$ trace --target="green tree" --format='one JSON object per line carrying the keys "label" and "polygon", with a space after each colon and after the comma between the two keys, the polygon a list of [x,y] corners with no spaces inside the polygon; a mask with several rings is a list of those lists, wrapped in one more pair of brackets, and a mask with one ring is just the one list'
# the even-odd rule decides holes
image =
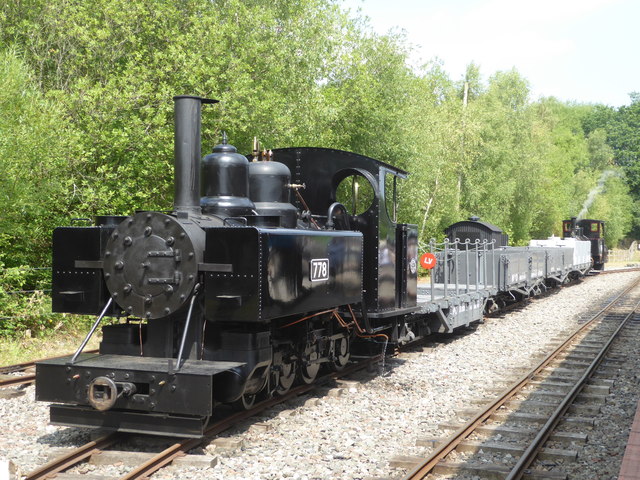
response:
{"label": "green tree", "polygon": [[609,170],[605,181],[603,176],[602,189],[595,198],[593,204],[588,210],[587,217],[591,218],[606,219],[605,241],[610,248],[617,247],[619,243],[629,231],[632,225],[633,217],[633,202],[629,193],[629,188],[622,175],[614,170]]}
{"label": "green tree", "polygon": [[67,120],[58,105],[44,97],[37,88],[28,68],[12,50],[0,50],[0,193],[0,209],[3,213],[0,217],[0,262],[12,267],[23,265],[43,266],[49,264],[48,248],[50,243],[51,226],[61,222],[66,218],[69,204],[73,196],[73,180],[69,177],[81,158],[77,133]]}
{"label": "green tree", "polygon": [[[596,106],[583,122],[586,130],[590,136],[602,131],[606,131],[606,145],[612,149],[613,155],[613,163],[623,168],[630,193],[636,206],[640,201],[640,93],[630,93],[631,104],[617,109],[609,107]],[[636,238],[640,237],[640,221],[637,215],[634,215],[632,235]],[[629,211],[635,211],[635,208],[627,206]]]}

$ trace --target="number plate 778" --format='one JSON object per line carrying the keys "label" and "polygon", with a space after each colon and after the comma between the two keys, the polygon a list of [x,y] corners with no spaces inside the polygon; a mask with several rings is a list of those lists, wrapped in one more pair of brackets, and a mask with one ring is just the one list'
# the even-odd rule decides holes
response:
{"label": "number plate 778", "polygon": [[329,259],[312,259],[310,263],[310,281],[325,281],[329,279]]}

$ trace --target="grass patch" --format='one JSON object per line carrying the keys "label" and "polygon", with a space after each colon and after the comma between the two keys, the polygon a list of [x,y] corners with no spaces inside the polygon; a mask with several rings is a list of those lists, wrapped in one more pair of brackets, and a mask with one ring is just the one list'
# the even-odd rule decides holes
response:
{"label": "grass patch", "polygon": [[[77,325],[72,325],[56,331],[47,332],[40,336],[34,338],[26,337],[0,337],[0,366],[11,365],[54,356],[59,356],[75,352],[90,329],[83,320]],[[101,336],[99,328],[88,344],[84,349],[94,349],[98,348]]]}

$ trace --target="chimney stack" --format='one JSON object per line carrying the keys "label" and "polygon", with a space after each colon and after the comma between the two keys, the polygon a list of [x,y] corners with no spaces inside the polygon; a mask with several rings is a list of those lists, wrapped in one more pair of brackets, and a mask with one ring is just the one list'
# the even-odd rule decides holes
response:
{"label": "chimney stack", "polygon": [[218,103],[218,100],[208,99],[202,97],[182,95],[174,97],[174,180],[175,191],[174,198],[174,212],[185,212],[199,214],[201,210],[200,205],[200,172],[201,150],[201,105]]}

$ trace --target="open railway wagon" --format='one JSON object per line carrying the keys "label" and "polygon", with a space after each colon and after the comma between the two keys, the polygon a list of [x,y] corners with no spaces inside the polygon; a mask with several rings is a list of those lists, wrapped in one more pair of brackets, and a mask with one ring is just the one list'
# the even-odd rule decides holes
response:
{"label": "open railway wagon", "polygon": [[446,239],[442,242],[430,241],[428,249],[434,261],[428,284],[419,284],[419,302],[422,306],[422,312],[427,315],[429,332],[450,333],[459,327],[467,327],[472,323],[480,321],[483,317],[488,300],[498,293],[495,272],[489,271],[495,267],[494,261],[496,253],[493,242],[475,242]]}
{"label": "open railway wagon", "polygon": [[430,249],[436,252],[437,264],[431,279],[435,284],[473,286],[478,290],[486,290],[492,293],[487,300],[486,310],[491,311],[530,296],[539,294],[550,286],[559,285],[584,274],[591,268],[590,243],[573,238],[562,239],[554,237],[544,240],[532,240],[529,246],[517,247],[507,246],[508,238],[497,226],[482,221],[477,217],[472,217],[468,220],[456,223],[447,228],[445,232],[448,238],[439,250],[433,241]]}

